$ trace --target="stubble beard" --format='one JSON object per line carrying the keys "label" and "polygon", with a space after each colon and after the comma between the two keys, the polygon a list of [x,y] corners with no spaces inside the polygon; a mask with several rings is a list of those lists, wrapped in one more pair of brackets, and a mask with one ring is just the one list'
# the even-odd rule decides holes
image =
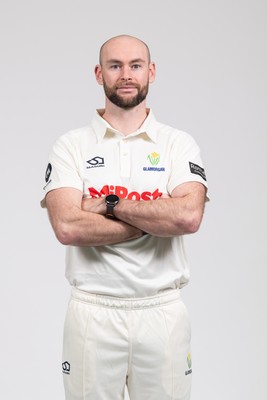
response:
{"label": "stubble beard", "polygon": [[[141,86],[138,84],[134,84],[134,87],[137,89],[137,94],[134,96],[129,98],[125,98],[117,94],[117,89],[119,88],[118,84],[111,87],[108,87],[104,80],[103,85],[105,94],[108,99],[114,104],[120,108],[125,109],[130,109],[137,106],[138,105],[143,101],[146,99],[148,92],[149,87],[149,83],[147,81],[147,85]],[[132,83],[128,83],[131,88],[133,85]]]}

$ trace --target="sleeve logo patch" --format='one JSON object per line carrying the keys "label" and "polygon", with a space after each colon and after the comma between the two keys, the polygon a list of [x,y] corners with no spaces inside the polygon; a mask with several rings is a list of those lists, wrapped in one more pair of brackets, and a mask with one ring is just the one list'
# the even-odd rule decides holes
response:
{"label": "sleeve logo patch", "polygon": [[207,179],[206,178],[205,171],[202,167],[198,166],[198,165],[191,162],[189,162],[190,169],[191,173],[201,176],[206,182]]}
{"label": "sleeve logo patch", "polygon": [[49,163],[46,170],[45,177],[45,181],[47,184],[51,175],[52,169],[52,165]]}

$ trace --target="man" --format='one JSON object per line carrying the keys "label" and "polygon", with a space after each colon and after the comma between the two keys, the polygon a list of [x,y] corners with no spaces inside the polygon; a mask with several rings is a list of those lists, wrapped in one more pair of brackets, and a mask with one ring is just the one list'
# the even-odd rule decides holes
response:
{"label": "man", "polygon": [[72,286],[72,294],[67,313],[64,331],[63,360],[64,385],[67,400],[123,400],[126,384],[131,400],[189,400],[192,371],[190,351],[190,323],[186,309],[180,297],[180,290],[190,279],[183,243],[183,235],[196,232],[200,226],[206,198],[206,179],[198,148],[194,140],[187,134],[157,122],[151,111],[145,106],[149,85],[155,79],[155,64],[151,61],[148,46],[139,39],[126,35],[121,35],[110,39],[101,46],[99,63],[95,68],[96,81],[105,88],[105,108],[98,111],[89,126],[65,134],[56,142],[51,153],[46,175],[45,197],[41,205],[47,208],[52,226],[59,241],[66,246],[66,276]]}

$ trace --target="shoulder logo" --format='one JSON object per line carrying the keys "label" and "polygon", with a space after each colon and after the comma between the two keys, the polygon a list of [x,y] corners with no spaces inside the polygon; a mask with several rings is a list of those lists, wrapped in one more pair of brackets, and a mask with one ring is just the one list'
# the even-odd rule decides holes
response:
{"label": "shoulder logo", "polygon": [[191,162],[189,162],[189,165],[191,173],[201,176],[206,182],[207,178],[206,180],[205,170],[203,168],[198,165]]}
{"label": "shoulder logo", "polygon": [[50,178],[52,171],[52,167],[51,163],[49,163],[46,170],[45,175],[45,183],[46,183],[44,187],[43,186],[43,190],[45,190],[47,186],[51,183],[51,179]]}
{"label": "shoulder logo", "polygon": [[45,176],[45,180],[46,184],[48,182],[52,171],[52,167],[51,163],[49,163],[46,170]]}
{"label": "shoulder logo", "polygon": [[104,162],[104,158],[99,156],[97,156],[85,162],[89,164],[88,166],[87,164],[87,168],[103,167],[105,166]]}
{"label": "shoulder logo", "polygon": [[62,372],[66,374],[70,375],[70,363],[66,361],[62,363]]}

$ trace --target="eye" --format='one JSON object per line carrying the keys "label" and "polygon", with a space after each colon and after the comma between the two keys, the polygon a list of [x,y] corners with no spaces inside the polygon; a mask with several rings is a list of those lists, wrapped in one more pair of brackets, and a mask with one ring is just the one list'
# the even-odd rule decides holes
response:
{"label": "eye", "polygon": [[136,70],[142,67],[141,66],[140,64],[134,64],[130,67],[135,70]]}
{"label": "eye", "polygon": [[110,69],[114,70],[118,70],[120,67],[120,65],[118,64],[112,64],[110,67]]}

